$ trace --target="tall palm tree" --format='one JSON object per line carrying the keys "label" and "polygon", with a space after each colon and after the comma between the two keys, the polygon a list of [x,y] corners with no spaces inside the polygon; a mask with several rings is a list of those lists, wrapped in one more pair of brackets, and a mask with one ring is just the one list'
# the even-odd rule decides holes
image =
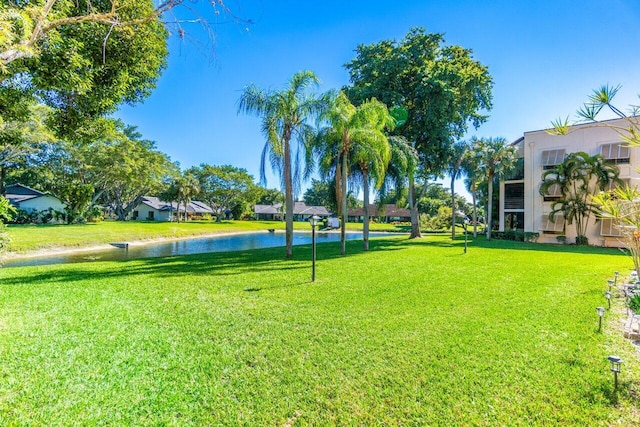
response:
{"label": "tall palm tree", "polygon": [[368,164],[363,172],[363,182],[365,186],[365,217],[368,217],[368,197],[369,173],[374,170],[379,177],[383,176],[390,157],[389,143],[384,131],[395,127],[395,121],[384,104],[373,98],[356,107],[349,100],[344,92],[340,92],[334,99],[331,107],[320,117],[329,124],[319,131],[315,148],[316,152],[319,156],[321,168],[334,170],[336,178],[336,191],[342,223],[341,230],[341,255],[346,253],[346,227],[348,207],[347,200],[347,181],[352,163],[357,163]]}
{"label": "tall palm tree", "polygon": [[552,218],[561,212],[567,224],[575,223],[576,231],[576,244],[587,244],[586,231],[592,213],[597,214],[599,209],[592,199],[597,193],[605,190],[611,182],[620,183],[618,166],[598,154],[591,156],[584,152],[575,152],[566,156],[562,163],[544,172],[542,176],[542,182],[539,190],[541,195],[546,195],[552,186],[558,186],[561,194],[560,199],[552,203],[550,217]]}
{"label": "tall palm tree", "polygon": [[457,215],[455,201],[455,180],[459,178],[464,171],[462,164],[467,156],[467,152],[469,148],[469,143],[466,141],[458,141],[451,146],[447,162],[446,171],[450,178],[451,206],[452,214],[452,226],[451,239],[454,240],[456,235],[456,217]]}
{"label": "tall palm tree", "polygon": [[470,146],[466,153],[462,166],[462,172],[466,177],[464,181],[467,189],[472,196],[473,212],[473,238],[477,237],[478,211],[477,213],[478,195],[478,186],[482,179],[482,171],[480,171],[480,160],[481,160],[479,143],[481,142],[477,138],[473,138],[470,143]]}
{"label": "tall palm tree", "polygon": [[[328,106],[327,96],[318,97],[308,91],[313,87],[317,87],[319,80],[312,71],[301,71],[293,76],[285,89],[264,91],[254,85],[246,87],[238,102],[238,111],[262,116],[262,130],[266,140],[261,159],[260,178],[262,184],[266,184],[265,164],[268,156],[273,170],[279,174],[285,194],[286,246],[286,258],[292,258],[293,234],[293,217],[294,195],[299,189],[302,174],[306,178],[311,174],[311,152],[308,146],[314,135],[314,129],[308,122],[323,112]],[[303,158],[305,162],[304,172],[300,170],[300,164]],[[292,141],[296,141],[299,147],[292,147]]]}
{"label": "tall palm tree", "polygon": [[494,179],[497,177],[501,179],[514,168],[516,161],[516,151],[514,147],[509,145],[505,138],[499,137],[497,138],[488,138],[480,139],[477,146],[479,150],[480,160],[479,169],[483,172],[488,184],[488,200],[486,224],[486,229],[487,239],[491,239],[492,219],[493,191]]}

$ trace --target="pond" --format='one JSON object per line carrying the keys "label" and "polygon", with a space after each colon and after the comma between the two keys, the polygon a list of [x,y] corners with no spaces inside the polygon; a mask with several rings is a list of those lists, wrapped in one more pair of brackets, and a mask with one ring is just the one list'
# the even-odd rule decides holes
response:
{"label": "pond", "polygon": [[[100,261],[108,261],[195,254],[201,253],[235,251],[285,246],[285,232],[259,232],[243,234],[224,235],[202,238],[197,238],[139,245],[129,245],[128,249],[114,247],[100,250],[53,254],[33,257],[6,259],[2,267],[10,267],[29,266]],[[340,241],[340,234],[316,232],[316,243]],[[293,245],[300,245],[311,244],[311,233],[302,233],[295,232],[293,241]],[[347,240],[354,240],[363,238],[361,233],[346,233]],[[388,233],[370,233],[370,238],[388,236]]]}

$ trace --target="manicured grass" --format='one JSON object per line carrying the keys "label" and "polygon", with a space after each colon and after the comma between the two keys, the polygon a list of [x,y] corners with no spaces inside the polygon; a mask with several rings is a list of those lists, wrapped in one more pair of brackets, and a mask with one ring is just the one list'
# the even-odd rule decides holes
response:
{"label": "manicured grass", "polygon": [[[310,247],[295,247],[293,260],[284,260],[281,251],[264,250],[115,262],[4,269],[0,273],[0,423],[23,425],[286,425],[541,425],[636,425],[640,422],[635,399],[640,379],[634,347],[622,338],[618,313],[608,313],[604,333],[598,333],[595,307],[604,303],[602,292],[613,271],[629,272],[632,261],[615,250],[551,246],[478,239],[463,256],[462,243],[439,236],[411,242],[402,237],[372,240],[372,251],[362,254],[360,241],[347,242],[348,256],[339,257],[339,243],[318,245],[317,282],[310,283]],[[606,356],[615,353],[625,359],[619,391],[614,393]],[[613,298],[618,312],[622,309],[622,298]]]}
{"label": "manicured grass", "polygon": [[[11,241],[9,252],[24,252],[43,249],[54,249],[101,245],[113,242],[125,242],[163,238],[177,238],[216,233],[226,233],[272,229],[285,230],[285,223],[280,221],[223,221],[219,223],[212,221],[195,221],[186,223],[143,221],[129,221],[125,222],[107,221],[108,222],[67,225],[9,225],[8,230]],[[404,231],[401,226],[397,226],[390,224],[372,224],[371,231]],[[306,231],[310,230],[309,222],[294,222],[294,229]],[[362,224],[348,224],[348,230],[362,230]]]}

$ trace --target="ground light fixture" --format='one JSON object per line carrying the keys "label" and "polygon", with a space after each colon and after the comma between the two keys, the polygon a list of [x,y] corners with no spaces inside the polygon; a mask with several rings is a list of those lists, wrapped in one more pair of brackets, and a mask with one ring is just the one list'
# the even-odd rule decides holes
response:
{"label": "ground light fixture", "polygon": [[604,294],[604,295],[607,300],[608,304],[608,307],[610,310],[611,306],[611,293],[610,291],[606,291]]}
{"label": "ground light fixture", "polygon": [[602,327],[602,319],[605,313],[606,309],[603,307],[596,307],[597,312],[599,317],[599,324],[598,331],[601,331]]}
{"label": "ground light fixture", "polygon": [[315,281],[316,271],[316,245],[315,230],[321,217],[314,215],[309,218],[309,222],[312,228],[312,282]]}
{"label": "ground light fixture", "polygon": [[607,280],[609,288],[609,292],[611,292],[612,288],[614,285],[614,280],[608,279],[610,280]]}
{"label": "ground light fixture", "polygon": [[614,376],[614,389],[617,389],[618,383],[618,373],[620,373],[621,363],[622,365],[623,361],[620,357],[613,355],[612,355],[607,358],[611,364],[610,370],[613,372]]}
{"label": "ground light fixture", "polygon": [[617,282],[619,274],[619,271],[614,271],[614,285],[617,286]]}

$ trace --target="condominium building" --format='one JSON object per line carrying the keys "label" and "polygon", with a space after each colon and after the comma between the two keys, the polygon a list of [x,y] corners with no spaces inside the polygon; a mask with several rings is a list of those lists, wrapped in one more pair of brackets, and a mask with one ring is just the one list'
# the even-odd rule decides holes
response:
{"label": "condominium building", "polygon": [[[552,203],[560,198],[559,188],[552,186],[544,196],[539,193],[544,171],[553,168],[562,162],[567,154],[574,152],[585,152],[590,155],[599,154],[616,163],[620,170],[620,179],[626,184],[637,187],[640,183],[640,174],[638,170],[640,163],[640,148],[630,148],[621,138],[618,130],[628,128],[627,119],[617,119],[573,126],[567,135],[553,135],[545,130],[526,132],[524,136],[513,142],[519,157],[518,166],[510,178],[500,183],[500,230],[517,229],[540,234],[537,242],[554,243],[563,241],[574,242],[576,236],[575,225],[566,224],[562,215],[558,214],[550,217]],[[604,246],[621,246],[619,231],[610,220],[598,220],[591,214],[587,230],[587,235],[590,244]]]}

